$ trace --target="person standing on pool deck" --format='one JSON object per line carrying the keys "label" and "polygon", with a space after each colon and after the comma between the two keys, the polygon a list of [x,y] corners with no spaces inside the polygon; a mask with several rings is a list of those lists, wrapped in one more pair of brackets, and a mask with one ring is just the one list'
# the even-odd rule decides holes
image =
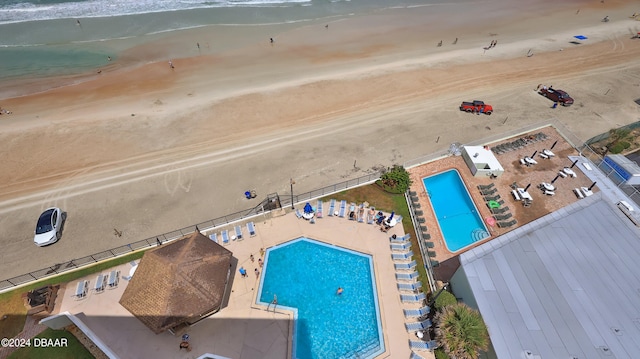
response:
{"label": "person standing on pool deck", "polygon": [[336,294],[339,295],[341,295],[343,292],[343,288],[339,287],[337,290]]}

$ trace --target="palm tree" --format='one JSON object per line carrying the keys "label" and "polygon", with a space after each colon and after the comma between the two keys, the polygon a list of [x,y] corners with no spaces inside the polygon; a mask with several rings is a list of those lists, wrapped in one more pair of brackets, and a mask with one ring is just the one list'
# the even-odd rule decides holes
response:
{"label": "palm tree", "polygon": [[486,326],[477,310],[472,309],[463,303],[458,303],[446,306],[441,311],[437,313],[434,320],[436,325],[435,333],[437,341],[444,351],[448,354],[451,359],[477,359],[479,351],[487,351],[489,343],[489,336]]}

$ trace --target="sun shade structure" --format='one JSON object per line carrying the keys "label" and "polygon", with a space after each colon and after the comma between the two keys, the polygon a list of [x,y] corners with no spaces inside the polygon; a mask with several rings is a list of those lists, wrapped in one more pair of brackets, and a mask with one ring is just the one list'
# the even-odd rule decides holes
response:
{"label": "sun shade structure", "polygon": [[471,172],[475,177],[482,176],[490,176],[499,177],[504,171],[504,169],[492,151],[488,147],[476,146],[462,146],[462,156],[464,160]]}
{"label": "sun shade structure", "polygon": [[196,231],[174,242],[160,246],[144,254],[133,277],[120,300],[120,304],[135,316],[156,334],[183,324],[192,324],[220,310],[224,297],[228,290],[232,256],[230,251]]}

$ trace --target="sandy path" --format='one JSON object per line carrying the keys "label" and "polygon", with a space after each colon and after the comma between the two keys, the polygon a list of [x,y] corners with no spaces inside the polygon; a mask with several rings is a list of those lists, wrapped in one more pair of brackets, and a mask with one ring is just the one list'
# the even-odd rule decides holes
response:
{"label": "sandy path", "polygon": [[[272,71],[246,63],[230,64],[233,58],[216,58],[216,65],[231,64],[226,75],[196,82],[198,67],[211,58],[176,61],[179,71],[167,74],[166,63],[153,64],[131,72],[114,73],[114,78],[63,88],[35,96],[3,101],[3,105],[14,110],[29,108],[2,122],[2,151],[11,154],[0,177],[0,227],[4,228],[0,241],[11,258],[2,261],[6,277],[141,239],[249,207],[241,193],[254,187],[260,195],[273,192],[288,193],[288,178],[296,178],[295,191],[299,193],[364,174],[374,168],[404,162],[447,147],[450,142],[465,142],[555,118],[583,139],[614,127],[635,121],[640,113],[634,102],[640,80],[638,40],[629,39],[627,28],[636,24],[628,21],[605,29],[599,23],[588,29],[595,45],[569,45],[569,31],[531,40],[523,34],[484,53],[480,46],[488,37],[460,49],[404,58],[376,54],[381,47],[362,46],[371,52],[358,52],[347,61],[336,59],[344,55],[309,49]],[[70,212],[62,241],[34,254],[30,238],[34,219],[40,209],[54,204]],[[552,110],[548,101],[531,90],[543,82],[568,90],[576,100],[574,107]],[[478,98],[491,102],[497,110],[493,116],[473,116],[458,111],[459,102]],[[524,57],[528,48],[536,48],[535,57]],[[267,64],[273,64],[284,55],[277,52]],[[125,234],[120,238],[113,236],[114,227]],[[23,259],[30,256],[35,259],[28,264]],[[207,75],[221,74],[212,69]],[[498,29],[507,34],[508,27]],[[350,62],[361,59],[357,66]]]}

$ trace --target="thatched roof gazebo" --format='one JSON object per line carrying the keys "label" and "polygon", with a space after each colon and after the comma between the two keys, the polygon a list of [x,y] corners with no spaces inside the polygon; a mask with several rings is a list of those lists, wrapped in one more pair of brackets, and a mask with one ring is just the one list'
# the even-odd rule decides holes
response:
{"label": "thatched roof gazebo", "polygon": [[121,305],[157,334],[180,325],[191,324],[220,310],[228,287],[231,270],[232,252],[196,231],[171,243],[160,246],[144,254],[120,301]]}

